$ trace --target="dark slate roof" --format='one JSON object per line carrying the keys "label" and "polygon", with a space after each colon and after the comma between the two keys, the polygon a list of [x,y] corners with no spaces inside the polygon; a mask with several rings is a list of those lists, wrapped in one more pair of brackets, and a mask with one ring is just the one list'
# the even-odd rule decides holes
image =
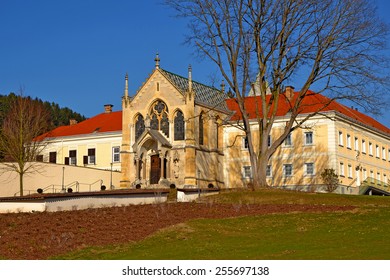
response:
{"label": "dark slate roof", "polygon": [[[192,86],[195,93],[195,103],[202,105],[206,105],[206,106],[225,111],[229,111],[229,110],[226,104],[225,98],[226,96],[221,91],[217,89],[200,83],[192,80]],[[184,93],[188,91],[188,78],[183,77],[160,68],[160,72],[179,90],[184,94]]]}

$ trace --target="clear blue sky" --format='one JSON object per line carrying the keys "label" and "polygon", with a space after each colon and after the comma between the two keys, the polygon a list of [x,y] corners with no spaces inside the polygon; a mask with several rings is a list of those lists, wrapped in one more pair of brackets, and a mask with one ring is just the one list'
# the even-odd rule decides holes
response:
{"label": "clear blue sky", "polygon": [[[0,94],[17,93],[22,86],[25,95],[41,98],[43,100],[57,103],[63,107],[68,107],[86,116],[90,117],[103,112],[103,104],[114,104],[114,110],[121,110],[121,101],[124,85],[124,77],[127,71],[129,78],[129,91],[132,96],[153,70],[155,53],[159,51],[162,68],[186,77],[188,65],[191,64],[193,69],[193,79],[210,85],[210,77],[216,72],[216,68],[210,63],[198,61],[189,46],[183,44],[184,36],[187,30],[185,20],[173,18],[173,12],[161,4],[161,0],[65,0],[0,0]],[[390,24],[390,0],[377,0],[380,15]],[[390,128],[390,111],[378,119]]]}

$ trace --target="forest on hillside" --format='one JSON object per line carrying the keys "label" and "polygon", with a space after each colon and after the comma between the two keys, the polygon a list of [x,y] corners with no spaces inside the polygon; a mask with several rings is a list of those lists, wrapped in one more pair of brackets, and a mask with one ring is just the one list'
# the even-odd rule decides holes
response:
{"label": "forest on hillside", "polygon": [[[50,113],[50,119],[49,130],[53,129],[57,127],[65,125],[69,125],[70,120],[73,119],[77,120],[78,123],[86,119],[85,116],[78,113],[74,111],[67,107],[61,107],[57,104],[53,102],[43,101],[41,99],[35,98],[34,100],[42,104],[46,110]],[[3,120],[9,110],[12,102],[19,96],[13,93],[8,94],[10,95],[0,95],[0,124],[3,124]],[[27,96],[26,98],[32,98]]]}

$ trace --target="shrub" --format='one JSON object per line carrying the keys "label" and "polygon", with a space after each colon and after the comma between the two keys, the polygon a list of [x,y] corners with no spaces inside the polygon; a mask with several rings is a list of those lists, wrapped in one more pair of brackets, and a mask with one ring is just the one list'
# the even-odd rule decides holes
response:
{"label": "shrub", "polygon": [[321,173],[321,177],[326,187],[326,191],[329,192],[333,192],[337,189],[339,181],[338,176],[333,168],[329,168],[331,169],[323,169],[325,170]]}

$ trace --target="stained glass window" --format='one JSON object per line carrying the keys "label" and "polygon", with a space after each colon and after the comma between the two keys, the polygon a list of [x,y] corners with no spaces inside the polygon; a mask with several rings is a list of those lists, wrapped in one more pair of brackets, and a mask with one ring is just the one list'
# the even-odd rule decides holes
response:
{"label": "stained glass window", "polygon": [[174,119],[174,140],[184,140],[184,116],[182,112],[180,111],[178,111]]}
{"label": "stained glass window", "polygon": [[167,106],[163,101],[159,100],[153,104],[150,114],[151,118],[151,122],[150,125],[151,129],[158,130],[162,131],[168,138],[169,136],[169,127],[168,110]]}
{"label": "stained glass window", "polygon": [[144,119],[142,115],[139,115],[137,118],[135,125],[135,140],[137,140],[141,135],[144,131],[145,129]]}

